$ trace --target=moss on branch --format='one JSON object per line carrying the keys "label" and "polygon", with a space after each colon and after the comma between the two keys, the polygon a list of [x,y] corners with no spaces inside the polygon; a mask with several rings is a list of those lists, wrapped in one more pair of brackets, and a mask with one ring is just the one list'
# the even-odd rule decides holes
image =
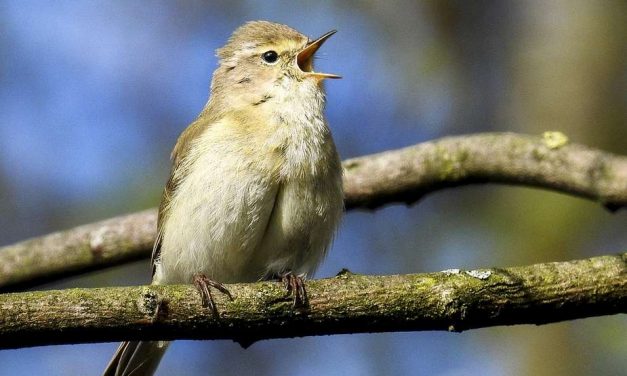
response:
{"label": "moss on branch", "polygon": [[142,339],[231,339],[248,343],[262,339],[350,333],[438,330],[458,331],[500,325],[541,324],[594,316],[627,313],[627,253],[596,258],[499,269],[455,270],[424,274],[384,276],[364,276],[345,272],[333,278],[307,282],[310,304],[309,308],[295,311],[280,284],[275,282],[228,285],[235,298],[232,302],[220,294],[215,294],[219,316],[215,317],[201,305],[200,297],[192,286],[149,286],[97,289],[76,289],[0,294],[0,348],[7,348],[70,343],[98,342]]}

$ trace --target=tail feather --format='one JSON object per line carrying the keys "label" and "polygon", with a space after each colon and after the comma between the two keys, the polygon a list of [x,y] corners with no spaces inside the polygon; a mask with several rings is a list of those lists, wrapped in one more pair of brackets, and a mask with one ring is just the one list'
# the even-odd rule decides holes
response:
{"label": "tail feather", "polygon": [[154,374],[169,344],[167,341],[132,341],[130,342],[122,342],[118,348],[103,374],[103,376],[149,376]]}

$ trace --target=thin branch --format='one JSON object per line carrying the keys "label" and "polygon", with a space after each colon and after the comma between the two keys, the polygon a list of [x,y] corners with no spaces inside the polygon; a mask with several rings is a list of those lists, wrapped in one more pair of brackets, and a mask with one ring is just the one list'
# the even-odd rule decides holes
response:
{"label": "thin branch", "polygon": [[142,258],[148,257],[156,234],[156,210],[151,209],[144,211],[122,216],[27,240],[0,249],[0,292],[18,289],[54,280],[63,277],[82,273]]}
{"label": "thin branch", "polygon": [[557,132],[547,132],[541,137],[529,136],[510,133],[494,133],[449,137],[396,150],[348,160],[343,163],[346,169],[345,189],[347,193],[346,208],[375,208],[394,202],[414,203],[425,195],[443,188],[479,183],[499,183],[530,186],[548,189],[598,201],[609,209],[614,210],[627,206],[627,157],[614,155],[577,144],[569,144],[566,136]]}
{"label": "thin branch", "polygon": [[363,276],[345,272],[334,278],[307,282],[310,306],[307,310],[295,311],[280,284],[275,282],[228,285],[235,298],[232,302],[221,294],[215,294],[219,317],[215,316],[201,306],[201,299],[192,286],[150,286],[98,289],[77,289],[0,294],[0,348],[8,348],[71,343],[115,341],[134,339],[232,339],[246,344],[262,339],[350,333],[438,330],[458,331],[499,325],[542,324],[593,316],[627,313],[627,253],[617,255],[502,269],[484,269],[468,271],[451,270],[437,273],[388,276]]}
{"label": "thin branch", "polygon": [[[540,187],[588,198],[599,202],[612,210],[627,206],[627,157],[614,155],[580,145],[570,144],[561,133],[549,132],[542,137],[497,133],[450,137],[405,148],[345,161],[345,202],[347,209],[367,208],[372,209],[391,203],[414,203],[425,195],[443,188],[486,182]],[[155,234],[156,210],[150,210],[83,226],[0,248],[0,290],[13,290],[60,277],[72,275],[142,257],[148,257]]]}

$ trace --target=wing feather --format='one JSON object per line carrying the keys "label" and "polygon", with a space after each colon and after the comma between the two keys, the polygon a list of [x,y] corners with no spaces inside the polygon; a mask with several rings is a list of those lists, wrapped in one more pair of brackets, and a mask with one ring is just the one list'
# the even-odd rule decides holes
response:
{"label": "wing feather", "polygon": [[182,163],[189,154],[190,149],[194,141],[215,121],[208,110],[203,110],[199,117],[184,130],[179,137],[171,154],[172,165],[170,175],[163,192],[158,212],[157,227],[157,235],[153,247],[151,259],[152,271],[153,277],[156,270],[156,266],[160,259],[164,224],[169,215],[170,203],[180,182],[180,178],[176,178],[181,174],[176,174],[177,170],[184,164]]}

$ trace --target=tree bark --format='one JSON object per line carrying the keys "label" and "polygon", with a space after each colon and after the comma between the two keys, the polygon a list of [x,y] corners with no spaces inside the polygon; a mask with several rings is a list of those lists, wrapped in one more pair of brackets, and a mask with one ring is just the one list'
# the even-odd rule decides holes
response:
{"label": "tree bark", "polygon": [[385,276],[370,276],[356,275],[346,271],[333,278],[307,282],[309,308],[294,310],[281,284],[274,282],[227,285],[234,297],[232,301],[215,291],[218,317],[202,306],[199,294],[190,286],[148,286],[100,289],[76,289],[0,294],[0,349],[43,345],[127,340],[232,339],[244,344],[264,339],[334,334],[430,330],[463,331],[469,329],[501,325],[528,324],[542,324],[587,317],[627,312],[627,252],[618,255],[518,267],[471,270],[450,270],[437,273]]}
{"label": "tree bark", "polygon": [[[598,201],[612,211],[627,205],[627,157],[614,155],[580,145],[570,144],[566,136],[557,132],[547,132],[541,137],[503,133],[492,133],[444,138],[400,149],[344,161],[345,204],[347,209],[374,209],[390,203],[412,204],[427,194],[444,188],[479,183],[498,183],[539,187],[566,193]],[[156,210],[150,210],[119,217],[32,239],[0,248],[0,291],[11,291],[48,281],[149,256],[156,233]]]}
{"label": "tree bark", "polygon": [[150,209],[145,211],[117,217],[38,237],[0,248],[0,292],[12,291],[21,289],[57,279],[123,263],[142,258],[149,257],[156,234],[156,209]]}

